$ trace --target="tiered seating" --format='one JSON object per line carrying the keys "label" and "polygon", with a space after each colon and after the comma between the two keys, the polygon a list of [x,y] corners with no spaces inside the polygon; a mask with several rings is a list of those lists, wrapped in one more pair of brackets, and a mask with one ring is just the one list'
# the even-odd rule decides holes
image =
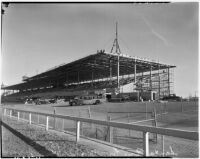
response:
{"label": "tiered seating", "polygon": [[[112,79],[114,80],[101,81],[97,81],[93,83],[89,82],[91,83],[75,84],[69,85],[64,88],[49,88],[37,90],[32,91],[20,92],[16,93],[6,96],[6,98],[10,98],[17,99],[28,97],[42,97],[51,98],[54,96],[64,96],[64,92],[69,91],[87,90],[92,89],[90,88],[97,89],[112,88],[116,88],[117,86],[117,79]],[[120,81],[120,85],[124,85],[130,83],[134,81],[134,77],[130,77],[126,78],[121,78]]]}

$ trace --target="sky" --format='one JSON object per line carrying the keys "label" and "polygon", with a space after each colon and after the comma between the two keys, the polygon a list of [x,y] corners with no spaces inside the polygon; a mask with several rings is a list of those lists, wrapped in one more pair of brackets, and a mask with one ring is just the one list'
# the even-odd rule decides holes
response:
{"label": "sky", "polygon": [[88,55],[96,53],[97,50],[104,49],[108,52],[110,52],[115,36],[115,26],[118,21],[119,44],[122,53],[134,56],[156,60],[162,63],[169,64],[177,66],[174,71],[174,93],[180,96],[186,97],[198,93],[198,27],[198,2],[177,2],[165,4],[157,4],[117,3],[31,3],[11,3],[5,12],[2,18],[2,41],[1,64],[1,80],[6,85],[16,84],[22,81],[22,76],[32,76],[45,71],[55,66],[73,61]]}

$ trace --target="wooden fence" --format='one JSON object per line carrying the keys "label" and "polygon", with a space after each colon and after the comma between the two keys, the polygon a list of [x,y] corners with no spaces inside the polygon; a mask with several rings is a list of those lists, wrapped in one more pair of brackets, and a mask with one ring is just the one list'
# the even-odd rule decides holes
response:
{"label": "wooden fence", "polygon": [[[5,116],[7,115],[12,118],[12,111],[18,112],[17,113],[17,119],[20,120],[20,113],[28,113],[29,115],[29,121],[28,119],[29,124],[32,124],[32,114],[41,115],[45,116],[46,118],[46,122],[45,126],[47,131],[49,128],[49,117],[65,119],[75,121],[76,123],[76,141],[78,142],[80,139],[80,125],[82,122],[86,123],[90,123],[106,126],[110,127],[109,128],[109,133],[110,139],[112,135],[112,131],[111,133],[113,127],[118,128],[134,130],[143,132],[143,155],[145,156],[149,156],[149,133],[154,133],[162,135],[162,140],[164,145],[164,136],[169,136],[187,139],[192,140],[198,140],[198,132],[194,131],[186,131],[174,129],[165,128],[148,126],[138,125],[137,124],[123,123],[110,121],[106,121],[94,119],[85,118],[70,116],[60,115],[56,114],[44,113],[32,111],[28,111],[19,109],[7,108],[3,107],[2,109]],[[108,141],[112,141],[111,139]]]}

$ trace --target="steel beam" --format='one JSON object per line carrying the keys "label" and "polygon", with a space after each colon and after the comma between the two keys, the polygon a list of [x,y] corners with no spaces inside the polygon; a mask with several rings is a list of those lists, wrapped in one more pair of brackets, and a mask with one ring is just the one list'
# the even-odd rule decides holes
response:
{"label": "steel beam", "polygon": [[170,96],[170,68],[168,66],[168,92]]}
{"label": "steel beam", "polygon": [[137,62],[135,58],[134,63],[134,81],[136,85],[136,75],[137,69],[136,66],[137,68],[136,62]]}

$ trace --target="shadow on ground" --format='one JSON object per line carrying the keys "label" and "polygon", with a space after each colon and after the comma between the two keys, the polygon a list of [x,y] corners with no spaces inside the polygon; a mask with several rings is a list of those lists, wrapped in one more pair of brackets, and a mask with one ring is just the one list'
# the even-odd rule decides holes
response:
{"label": "shadow on ground", "polygon": [[[22,140],[28,145],[29,145],[38,152],[45,157],[56,157],[57,155],[48,150],[44,147],[40,145],[34,141],[29,138],[25,136],[19,132],[15,130],[11,127],[2,121],[1,123],[3,127],[4,127],[11,132],[16,136]],[[7,157],[6,155],[5,157]],[[13,157],[12,155],[11,157]]]}

